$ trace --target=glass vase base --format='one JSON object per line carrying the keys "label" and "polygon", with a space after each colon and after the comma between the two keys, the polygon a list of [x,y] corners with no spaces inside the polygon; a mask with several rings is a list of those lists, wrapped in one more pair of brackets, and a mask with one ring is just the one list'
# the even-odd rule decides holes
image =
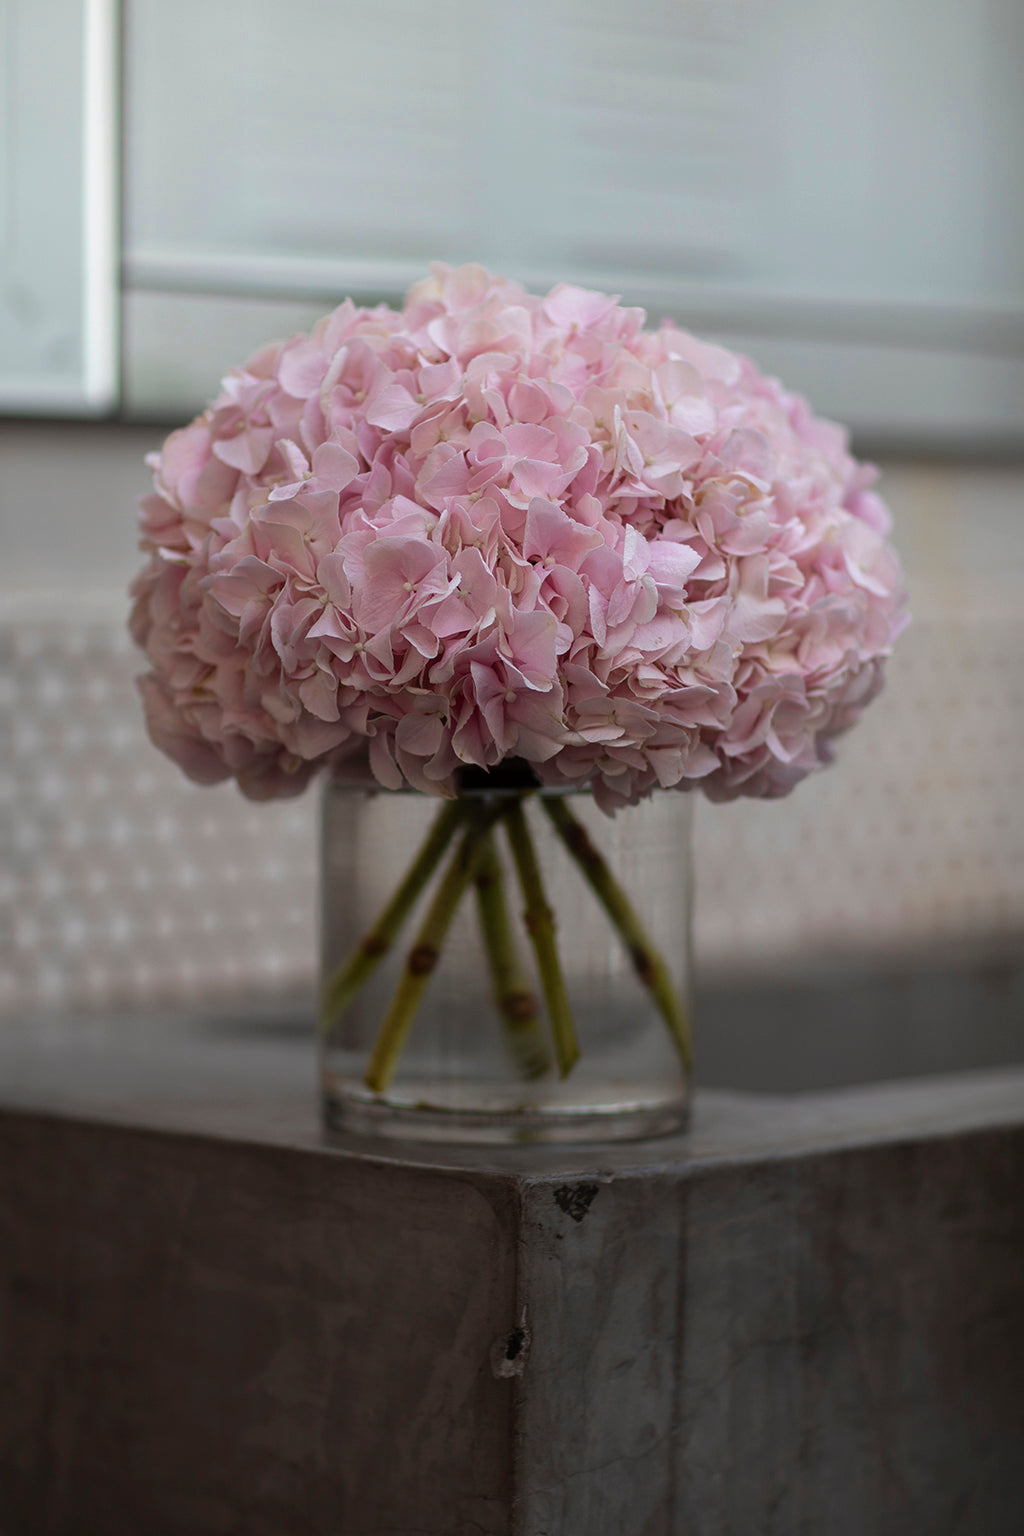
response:
{"label": "glass vase base", "polygon": [[537,1104],[526,1107],[469,1108],[437,1103],[435,1095],[405,1102],[382,1098],[365,1090],[333,1092],[328,1088],[323,1097],[324,1126],[328,1137],[333,1133],[379,1139],[486,1145],[585,1144],[646,1140],[686,1130],[690,1105],[681,1100],[590,1102],[576,1106],[563,1103]]}

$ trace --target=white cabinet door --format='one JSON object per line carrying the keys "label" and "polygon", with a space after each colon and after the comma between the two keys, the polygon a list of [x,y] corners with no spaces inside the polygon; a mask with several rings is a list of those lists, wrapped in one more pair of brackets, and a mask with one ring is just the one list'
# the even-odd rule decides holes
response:
{"label": "white cabinet door", "polygon": [[103,413],[115,405],[117,388],[116,101],[116,0],[0,0],[0,412],[56,415]]}
{"label": "white cabinet door", "polygon": [[[1020,441],[1024,419],[1024,92],[1024,9],[1017,0],[857,0],[517,0],[513,5],[481,0],[297,0],[239,8],[225,0],[127,0],[126,348],[129,404],[147,414],[198,403],[226,365],[274,328],[296,328],[343,296],[395,299],[432,259],[477,260],[537,288],[564,278],[604,289],[740,347],[877,443],[942,444]],[[237,334],[239,350],[217,352]]]}

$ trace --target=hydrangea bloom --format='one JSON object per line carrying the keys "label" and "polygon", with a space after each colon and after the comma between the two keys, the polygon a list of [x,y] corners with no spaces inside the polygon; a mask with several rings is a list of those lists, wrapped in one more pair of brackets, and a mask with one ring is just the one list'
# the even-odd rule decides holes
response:
{"label": "hydrangea bloom", "polygon": [[507,758],[525,759],[544,782],[589,787],[606,810],[635,801],[655,787],[702,788],[713,798],[780,795],[829,757],[831,743],[879,689],[882,663],[903,623],[902,579],[871,470],[850,458],[844,434],[743,359],[669,325],[645,332],[643,311],[568,285],[539,298],[476,267],[438,268],[410,291],[402,312],[344,303],[306,334],[266,348],[226,379],[215,403],[152,457],[156,491],[143,502],[142,541],[149,562],[134,584],[133,631],[151,663],[141,685],[152,739],[199,782],[234,776],[253,799],[297,793],[321,767],[435,794],[453,794],[465,764],[488,770]]}

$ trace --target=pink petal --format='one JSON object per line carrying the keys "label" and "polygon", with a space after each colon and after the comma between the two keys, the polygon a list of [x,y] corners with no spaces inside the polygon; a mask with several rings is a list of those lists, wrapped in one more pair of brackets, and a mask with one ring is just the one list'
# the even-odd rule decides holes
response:
{"label": "pink petal", "polygon": [[368,403],[365,418],[370,424],[388,431],[398,431],[408,429],[419,415],[423,408],[406,389],[397,384],[390,384],[374,394]]}

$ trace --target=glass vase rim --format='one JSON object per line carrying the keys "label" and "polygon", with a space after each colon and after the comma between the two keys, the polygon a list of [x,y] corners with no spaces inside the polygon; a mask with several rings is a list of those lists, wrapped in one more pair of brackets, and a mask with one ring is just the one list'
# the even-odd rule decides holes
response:
{"label": "glass vase rim", "polygon": [[469,781],[458,785],[452,793],[439,792],[435,794],[406,782],[394,788],[383,785],[370,776],[346,776],[344,772],[328,770],[324,784],[328,790],[369,794],[412,795],[431,801],[488,800],[495,796],[557,798],[592,795],[591,783],[548,784],[533,775],[530,765],[523,760],[508,760],[509,764],[503,773],[504,762],[489,770],[467,765],[464,771]]}
{"label": "glass vase rim", "polygon": [[[437,804],[474,800],[489,800],[496,796],[548,799],[561,798],[593,798],[592,784],[551,784],[540,782],[533,784],[500,783],[461,786],[452,794],[434,794],[407,783],[394,788],[383,785],[372,779],[348,778],[328,772],[321,783],[324,793],[343,793],[356,795],[410,797]],[[619,810],[635,809],[637,805],[664,794],[682,791],[682,786],[665,787],[656,785],[636,802],[618,807]]]}
{"label": "glass vase rim", "polygon": [[391,788],[372,781],[343,779],[328,775],[324,782],[324,788],[329,792],[390,796],[411,797],[438,804],[470,800],[487,800],[496,796],[532,798],[557,798],[590,796],[592,791],[590,786],[562,785],[489,785],[461,787],[452,794],[432,794],[409,784]]}
{"label": "glass vase rim", "polygon": [[[427,790],[420,790],[412,783],[402,783],[395,788],[373,779],[352,779],[327,771],[321,781],[322,794],[359,794],[410,797],[440,805],[458,800],[490,800],[497,795],[543,800],[594,799],[594,786],[590,783],[509,783],[483,783],[479,785],[462,785],[452,794],[432,794]],[[691,785],[652,785],[640,799],[618,806],[619,811],[628,811],[666,794],[686,794]]]}

